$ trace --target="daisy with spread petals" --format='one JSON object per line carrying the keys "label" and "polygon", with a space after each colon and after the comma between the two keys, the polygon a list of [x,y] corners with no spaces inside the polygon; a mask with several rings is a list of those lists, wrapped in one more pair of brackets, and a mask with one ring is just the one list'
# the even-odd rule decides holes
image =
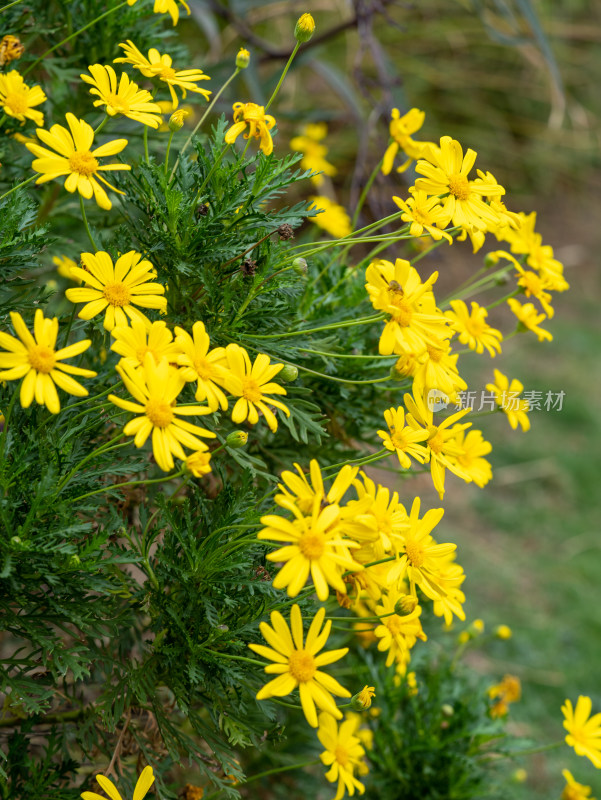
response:
{"label": "daisy with spread petals", "polygon": [[428,459],[428,450],[419,442],[424,442],[428,437],[428,432],[424,430],[419,430],[409,425],[405,425],[405,409],[401,405],[397,409],[391,408],[383,412],[389,431],[377,431],[385,448],[392,452],[396,452],[401,467],[408,470],[411,466],[410,455],[422,464]]}
{"label": "daisy with spread petals", "polygon": [[290,610],[290,628],[278,610],[271,613],[271,626],[264,622],[260,623],[261,634],[271,647],[249,643],[249,649],[273,662],[265,667],[265,673],[278,674],[257,693],[257,700],[287,696],[298,687],[302,707],[308,723],[313,727],[318,727],[316,706],[338,719],[342,719],[342,713],[337,707],[332,695],[350,698],[351,693],[325,672],[320,671],[320,667],[336,662],[348,653],[348,647],[318,654],[327,642],[332,623],[329,619],[321,631],[325,616],[325,608],[321,607],[313,619],[304,642],[302,617],[299,605],[295,603]]}
{"label": "daisy with spread petals", "polygon": [[175,362],[180,351],[178,344],[173,341],[173,336],[167,327],[165,321],[155,321],[149,327],[146,321],[138,319],[133,319],[130,327],[126,325],[120,325],[113,328],[112,333],[114,340],[110,349],[122,356],[121,363],[133,369],[143,368],[146,353],[151,353],[157,366],[164,359],[170,362]]}
{"label": "daisy with spread petals", "polygon": [[266,526],[256,535],[259,539],[281,542],[284,546],[267,555],[267,560],[284,564],[272,582],[275,589],[287,588],[288,596],[296,597],[305,584],[310,573],[318,598],[324,603],[329,597],[329,585],[342,594],[346,594],[346,586],[342,578],[343,571],[362,569],[351,558],[349,548],[359,547],[358,543],[343,538],[340,526],[340,508],[336,505],[328,505],[322,509],[320,498],[315,496],[311,516],[305,516],[293,502],[279,503],[295,515],[295,519],[291,521],[278,515],[268,515],[261,518],[261,523]]}
{"label": "daisy with spread petals", "polygon": [[528,401],[519,397],[524,388],[522,383],[516,379],[512,379],[510,384],[508,377],[498,370],[494,370],[495,383],[490,383],[486,385],[486,389],[494,394],[496,403],[507,415],[510,426],[514,430],[520,425],[524,433],[530,429],[530,421],[527,415],[530,408]]}
{"label": "daisy with spread petals", "polygon": [[83,287],[66,289],[66,298],[73,303],[83,302],[87,304],[77,313],[79,318],[89,320],[106,310],[103,326],[111,332],[115,326],[128,326],[128,318],[141,321],[150,326],[150,322],[145,315],[135,307],[140,306],[165,311],[167,302],[163,295],[166,289],[162,285],[151,281],[156,275],[153,265],[139,253],[131,251],[119,257],[114,265],[108,253],[100,251],[95,254],[89,253],[81,253],[81,260],[86,269],[76,267],[72,269],[72,275],[80,279],[91,288]]}
{"label": "daisy with spread petals", "polygon": [[20,73],[16,69],[4,74],[0,74],[0,106],[6,114],[24,124],[27,119],[32,120],[37,126],[44,126],[44,114],[33,107],[45,102],[47,98],[40,86],[27,87]]}
{"label": "daisy with spread petals", "polygon": [[464,430],[460,425],[457,430],[450,429],[455,436],[455,441],[458,447],[462,452],[456,456],[457,463],[472,479],[476,485],[482,488],[492,479],[492,468],[490,462],[483,457],[492,451],[492,443],[485,441],[480,430]]}
{"label": "daisy with spread petals", "polygon": [[387,175],[391,172],[395,158],[399,150],[403,151],[408,157],[405,163],[397,168],[397,172],[403,172],[415,158],[421,157],[423,150],[429,143],[418,142],[412,139],[412,134],[416,132],[422,127],[426,113],[416,108],[411,109],[402,117],[398,108],[393,108],[391,114],[391,121],[389,126],[390,136],[392,140],[384,154],[381,167],[382,174]]}
{"label": "daisy with spread petals", "polygon": [[337,793],[334,800],[342,800],[346,790],[351,797],[357,789],[361,795],[365,792],[365,787],[354,775],[355,769],[359,770],[366,766],[363,760],[365,752],[360,739],[355,735],[357,726],[354,719],[347,719],[339,725],[333,716],[323,711],[319,716],[319,728],[317,734],[319,740],[325,749],[320,755],[321,762],[330,768],[325,776],[330,783],[338,783]]}
{"label": "daisy with spread petals", "polygon": [[273,142],[270,131],[276,124],[275,118],[271,115],[265,113],[264,107],[251,102],[246,103],[236,102],[233,106],[233,115],[234,123],[225,134],[225,142],[232,145],[238,136],[248,127],[248,131],[244,135],[244,139],[257,138],[260,142],[260,148],[266,156],[273,152]]}
{"label": "daisy with spread petals", "polygon": [[98,159],[120,153],[127,144],[127,139],[115,139],[91,150],[94,140],[94,132],[90,125],[83,120],[78,120],[72,113],[67,113],[66,118],[69,129],[55,123],[48,131],[38,128],[36,132],[39,139],[52,150],[42,147],[36,143],[26,143],[26,147],[37,157],[32,163],[33,170],[42,174],[35,183],[40,184],[67,175],[64,185],[66,190],[72,193],[77,192],[86,199],[94,197],[98,205],[105,210],[111,210],[112,204],[99,181],[120,194],[125,194],[109,184],[99,173],[103,171],[130,170],[131,165],[118,163],[101,165]]}
{"label": "daisy with spread petals", "polygon": [[591,796],[592,788],[576,781],[571,773],[566,769],[562,770],[562,774],[566,782],[566,785],[562,793],[560,800],[596,800]]}
{"label": "daisy with spread petals", "polygon": [[173,110],[177,109],[179,101],[174,88],[179,88],[182,92],[183,99],[185,99],[188,91],[200,94],[208,100],[211,94],[210,90],[203,89],[197,85],[198,81],[211,79],[199,69],[193,69],[177,71],[172,67],[172,59],[170,55],[166,54],[161,55],[155,48],[150,48],[147,59],[130,39],[119,45],[125,51],[125,56],[114,59],[114,63],[129,63],[147,77],[156,77],[167,84],[173,104]]}
{"label": "daisy with spread petals", "polygon": [[277,485],[283,494],[277,494],[274,499],[277,504],[286,507],[292,501],[303,514],[311,514],[316,496],[323,507],[328,504],[339,504],[356,476],[359,468],[348,465],[343,466],[331,485],[330,489],[326,492],[320,467],[317,459],[312,459],[309,466],[309,477],[305,475],[300,465],[296,463],[292,464],[298,473],[287,470],[283,471],[280,476],[283,483]]}
{"label": "daisy with spread petals", "polygon": [[142,370],[133,369],[125,364],[116,367],[125,387],[138,403],[110,394],[107,398],[119,407],[139,415],[126,424],[123,431],[126,436],[135,436],[134,445],[139,448],[143,446],[151,434],[154,457],[160,468],[166,472],[174,467],[173,455],[185,462],[186,456],[182,446],[195,450],[205,450],[207,446],[199,437],[214,438],[214,433],[177,417],[210,414],[210,408],[195,406],[177,406],[176,401],[185,383],[178,371],[170,366],[165,359],[157,366],[151,354],[147,352]]}
{"label": "daisy with spread petals", "polygon": [[444,230],[448,220],[438,197],[427,195],[424,191],[415,190],[412,195],[406,201],[397,196],[393,196],[393,201],[402,210],[401,220],[410,224],[410,236],[419,237],[423,235],[424,229],[436,242],[444,238],[452,245],[454,239]]}
{"label": "daisy with spread petals", "polygon": [[464,155],[460,143],[449,136],[443,136],[440,140],[440,147],[432,147],[424,154],[424,158],[417,163],[416,172],[425,177],[416,180],[415,188],[442,198],[443,207],[447,221],[468,231],[473,229],[485,231],[489,226],[497,226],[499,219],[497,213],[484,201],[484,197],[492,197],[504,194],[505,190],[494,181],[469,181],[468,175],[474,165],[477,153],[469,148]]}
{"label": "daisy with spread petals", "polygon": [[503,336],[501,332],[491,327],[486,321],[488,313],[486,308],[473,301],[471,303],[471,311],[469,311],[465,302],[461,300],[454,300],[450,302],[452,311],[446,311],[445,315],[450,321],[455,332],[459,333],[459,342],[480,354],[486,348],[491,357],[501,352],[501,343]]}
{"label": "daisy with spread petals", "polygon": [[119,82],[114,69],[110,66],[96,64],[88,67],[91,76],[84,74],[79,75],[85,83],[91,85],[90,94],[95,95],[100,98],[93,103],[94,107],[105,106],[106,114],[112,117],[119,114],[153,128],[158,128],[162,121],[160,106],[153,101],[150,91],[140,89],[138,85],[131,80],[126,73],[122,73]]}
{"label": "daisy with spread petals", "polygon": [[[169,13],[172,19],[174,26],[177,25],[179,18],[179,7],[176,0],[155,0],[153,9],[154,13]],[[185,0],[179,0],[186,10],[189,16],[191,10]],[[136,0],[127,0],[128,5],[132,6],[138,1]]]}
{"label": "daisy with spread petals", "polygon": [[[134,789],[133,800],[143,800],[154,782],[153,768],[150,765],[144,768],[137,781]],[[112,800],[122,800],[121,796],[112,781],[101,774],[95,776],[97,782],[108,797]],[[106,800],[104,797],[94,792],[85,791],[80,795],[85,800]]]}
{"label": "daisy with spread petals", "polygon": [[215,411],[220,407],[224,412],[228,407],[228,401],[222,388],[225,384],[228,374],[225,348],[221,347],[210,349],[210,338],[203,323],[199,321],[194,323],[191,337],[183,328],[175,327],[176,340],[180,353],[177,359],[177,363],[181,368],[182,375],[186,381],[197,381],[196,400],[201,402],[206,400],[211,410]]}
{"label": "daisy with spread petals", "polygon": [[568,698],[561,709],[565,718],[563,724],[568,733],[565,738],[566,743],[573,748],[577,755],[588,757],[596,768],[601,768],[601,712],[591,716],[592,704],[591,698],[586,696],[579,696],[575,709]]}
{"label": "daisy with spread petals", "polygon": [[386,595],[382,595],[382,605],[377,605],[375,611],[376,615],[381,617],[381,623],[375,628],[374,633],[379,640],[377,649],[381,652],[388,651],[386,662],[388,668],[396,659],[402,663],[407,661],[410,650],[418,639],[426,642],[427,636],[423,631],[420,619],[421,607],[417,604],[411,612],[405,615],[396,614],[397,601],[402,599],[403,593],[392,587]]}
{"label": "daisy with spread petals", "polygon": [[88,338],[58,350],[55,349],[58,332],[58,318],[45,318],[41,309],[37,309],[34,318],[34,335],[30,333],[20,314],[16,312],[9,312],[18,339],[0,331],[0,345],[6,352],[0,353],[0,381],[23,379],[20,390],[20,401],[23,408],[29,407],[35,398],[37,403],[46,406],[51,413],[56,414],[60,412],[60,403],[56,389],[57,385],[69,394],[79,397],[85,397],[89,392],[68,374],[86,377],[95,377],[97,372],[61,363],[65,359],[79,355],[89,348],[91,342]]}
{"label": "daisy with spread petals", "polygon": [[290,416],[290,412],[286,405],[280,401],[268,396],[272,394],[286,395],[286,389],[271,381],[284,366],[280,364],[271,364],[268,355],[259,354],[252,365],[247,352],[240,346],[233,343],[226,347],[226,355],[229,372],[226,382],[226,388],[233,395],[239,398],[234,407],[231,418],[234,423],[239,424],[246,420],[252,425],[257,424],[260,410],[263,414],[270,429],[275,432],[278,426],[277,418],[269,406],[274,406],[284,412],[285,416]]}

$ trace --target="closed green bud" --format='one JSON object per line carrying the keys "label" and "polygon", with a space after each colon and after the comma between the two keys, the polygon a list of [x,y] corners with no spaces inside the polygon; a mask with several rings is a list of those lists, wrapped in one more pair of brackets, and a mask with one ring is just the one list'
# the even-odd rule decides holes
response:
{"label": "closed green bud", "polygon": [[298,376],[298,369],[295,365],[286,364],[280,372],[279,371],[278,377],[285,382],[290,382],[296,380]]}
{"label": "closed green bud", "polygon": [[69,558],[67,564],[69,568],[74,569],[75,569],[80,566],[81,561],[80,560],[79,556],[76,554],[72,554]]}
{"label": "closed green bud", "polygon": [[250,60],[250,52],[244,48],[240,48],[236,57],[235,63],[236,67],[240,69],[244,69],[248,67]]}
{"label": "closed green bud", "polygon": [[227,436],[225,444],[229,447],[233,449],[237,449],[243,447],[247,444],[248,436],[247,431],[237,430],[233,431]]}
{"label": "closed green bud", "polygon": [[297,42],[304,43],[310,40],[313,35],[315,28],[315,23],[311,13],[304,13],[298,20],[295,27],[294,35]]}
{"label": "closed green bud", "polygon": [[454,708],[449,704],[443,704],[441,708],[443,715],[449,717],[453,716],[454,712]]}
{"label": "closed green bud", "polygon": [[300,275],[306,275],[307,271],[307,262],[303,257],[298,257],[293,260],[292,265],[294,270]]}

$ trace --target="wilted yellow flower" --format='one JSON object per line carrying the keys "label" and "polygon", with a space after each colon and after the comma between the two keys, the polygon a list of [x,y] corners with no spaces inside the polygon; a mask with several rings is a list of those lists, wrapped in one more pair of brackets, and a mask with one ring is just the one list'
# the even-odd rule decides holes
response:
{"label": "wilted yellow flower", "polygon": [[248,132],[244,133],[245,140],[254,137],[260,141],[260,148],[266,156],[273,152],[273,142],[270,131],[276,124],[274,116],[265,113],[264,107],[251,102],[246,103],[236,102],[233,106],[233,113],[234,124],[226,131],[224,139],[226,143],[233,144],[239,135],[248,128]]}
{"label": "wilted yellow flower", "polygon": [[13,61],[19,59],[25,51],[25,48],[18,37],[14,35],[9,34],[2,37],[0,41],[0,67],[4,67]]}
{"label": "wilted yellow flower", "polygon": [[27,119],[32,120],[37,126],[44,126],[44,114],[33,107],[45,102],[47,98],[40,86],[28,87],[18,71],[13,70],[6,74],[0,74],[0,106],[6,114],[24,124]]}
{"label": "wilted yellow flower", "polygon": [[99,180],[114,191],[125,194],[108,183],[99,173],[103,171],[130,170],[131,166],[127,164],[114,164],[100,165],[98,158],[114,155],[122,151],[127,144],[127,139],[115,139],[91,151],[94,140],[94,132],[90,125],[83,120],[79,120],[70,112],[65,115],[70,130],[57,124],[53,125],[49,131],[37,129],[38,138],[56,152],[47,149],[35,143],[29,143],[25,146],[37,157],[32,163],[32,168],[42,174],[35,183],[40,184],[66,175],[65,189],[72,193],[77,192],[87,200],[93,196],[100,207],[108,211],[113,206]]}

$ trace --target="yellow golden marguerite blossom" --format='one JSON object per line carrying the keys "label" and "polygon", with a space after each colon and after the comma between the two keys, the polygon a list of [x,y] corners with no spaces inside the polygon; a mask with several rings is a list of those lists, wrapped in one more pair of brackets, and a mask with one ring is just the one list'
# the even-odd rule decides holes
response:
{"label": "yellow golden marguerite blossom", "polygon": [[87,67],[92,75],[80,74],[81,79],[92,87],[90,93],[99,97],[93,102],[94,107],[105,106],[106,115],[113,116],[119,114],[153,128],[158,128],[162,121],[161,109],[159,105],[153,101],[151,93],[146,90],[140,89],[138,85],[130,79],[126,73],[122,73],[119,81],[114,69],[109,65],[105,66],[98,64]]}
{"label": "yellow golden marguerite blossom", "polygon": [[130,39],[126,42],[119,45],[125,51],[125,56],[114,59],[114,63],[129,63],[147,77],[156,77],[167,84],[173,104],[173,110],[177,109],[179,101],[174,87],[181,89],[184,100],[188,91],[201,94],[208,100],[212,91],[198,87],[197,82],[203,80],[211,80],[201,69],[193,69],[177,71],[173,68],[171,55],[161,54],[154,48],[150,48],[147,59]]}
{"label": "yellow golden marguerite blossom", "polygon": [[251,102],[246,103],[236,102],[233,106],[233,115],[234,123],[225,133],[225,142],[232,145],[238,136],[248,127],[248,131],[244,135],[244,139],[255,138],[260,141],[260,148],[266,156],[273,152],[273,140],[269,131],[276,125],[275,117],[265,113],[264,107]]}
{"label": "yellow golden marguerite blossom", "polygon": [[59,326],[57,318],[44,318],[43,310],[37,309],[35,314],[33,336],[18,312],[9,312],[18,339],[0,331],[0,345],[6,352],[0,354],[0,381],[23,379],[20,390],[20,401],[23,408],[29,407],[35,398],[37,403],[46,406],[51,413],[56,414],[60,412],[60,403],[56,389],[57,385],[69,394],[84,398],[89,392],[68,374],[86,377],[96,377],[96,372],[62,363],[66,359],[79,355],[90,347],[91,340],[86,339],[57,350],[55,349]]}
{"label": "yellow golden marguerite blossom", "polygon": [[268,356],[260,353],[252,364],[245,349],[233,343],[226,347],[227,364],[229,372],[225,380],[225,387],[230,393],[238,398],[232,412],[232,421],[238,425],[246,420],[252,425],[257,424],[260,410],[263,414],[270,429],[275,432],[278,426],[277,418],[269,406],[274,406],[282,411],[286,416],[290,416],[290,411],[284,403],[269,396],[274,394],[285,395],[287,390],[271,380],[283,369],[283,364],[271,364]]}
{"label": "yellow golden marguerite blossom", "polygon": [[205,415],[211,412],[209,408],[197,406],[177,406],[176,401],[185,383],[179,371],[170,366],[165,358],[157,366],[152,355],[147,352],[142,370],[133,369],[125,364],[116,366],[126,388],[137,402],[133,402],[111,394],[107,398],[119,407],[138,415],[126,424],[123,431],[126,436],[134,436],[134,445],[141,448],[152,434],[153,455],[160,468],[166,472],[174,467],[173,455],[185,462],[186,456],[183,447],[193,450],[206,450],[207,446],[199,437],[214,438],[215,433],[178,418],[180,414],[184,416]]}
{"label": "yellow golden marguerite blossom", "polygon": [[271,647],[249,643],[250,650],[273,662],[265,667],[265,672],[278,675],[257,693],[257,700],[287,696],[298,687],[302,707],[308,723],[315,728],[318,724],[316,706],[338,719],[342,719],[342,714],[337,707],[332,695],[349,698],[352,694],[339,684],[333,677],[321,671],[321,667],[339,660],[348,653],[348,647],[319,654],[327,641],[332,623],[328,620],[321,631],[325,616],[325,608],[321,606],[311,623],[307,636],[304,641],[302,617],[299,605],[294,603],[290,612],[290,628],[278,610],[271,613],[271,626],[264,622],[260,623],[261,634]]}
{"label": "yellow golden marguerite blossom", "polygon": [[334,800],[342,800],[346,790],[352,797],[357,789],[362,795],[365,790],[364,786],[354,775],[355,769],[361,774],[367,773],[367,767],[363,759],[365,752],[360,740],[356,734],[357,725],[354,718],[344,720],[339,726],[334,717],[326,712],[322,712],[319,716],[319,727],[317,734],[319,740],[325,749],[320,755],[321,762],[330,768],[324,777],[331,783],[338,783],[337,792]]}
{"label": "yellow golden marguerite blossom", "polygon": [[40,86],[27,87],[20,73],[16,69],[4,74],[0,74],[0,108],[9,116],[24,124],[27,119],[32,120],[37,126],[44,126],[44,116],[42,112],[34,108],[48,99]]}
{"label": "yellow golden marguerite blossom", "polygon": [[116,154],[122,151],[128,143],[126,139],[115,139],[91,150],[94,140],[94,132],[90,125],[83,120],[78,120],[72,113],[68,112],[66,118],[69,128],[55,124],[47,131],[38,127],[36,132],[39,139],[52,150],[43,147],[36,143],[27,143],[26,147],[37,157],[32,163],[32,168],[41,174],[35,183],[39,184],[67,175],[64,186],[71,193],[78,192],[83,197],[89,200],[93,196],[100,207],[109,211],[112,204],[99,180],[115,192],[124,193],[109,184],[99,173],[103,171],[130,170],[131,165],[118,163],[101,165],[98,159]]}
{"label": "yellow golden marguerite blossom", "polygon": [[523,384],[518,380],[513,378],[510,384],[508,377],[495,368],[494,373],[495,383],[490,383],[486,385],[486,389],[494,394],[496,403],[506,414],[511,427],[515,430],[519,424],[524,432],[530,430],[530,420],[527,415],[530,408],[528,401],[519,397],[524,388]]}
{"label": "yellow golden marguerite blossom", "polygon": [[156,275],[153,265],[140,254],[133,250],[120,256],[114,264],[109,254],[103,251],[81,254],[81,259],[85,269],[76,267],[71,270],[73,276],[79,278],[89,286],[66,289],[66,298],[73,303],[83,302],[87,304],[78,312],[79,318],[89,320],[106,310],[103,326],[111,332],[115,326],[128,326],[128,317],[132,320],[140,320],[150,327],[150,321],[136,306],[165,311],[167,302],[163,295],[166,288],[152,280]]}

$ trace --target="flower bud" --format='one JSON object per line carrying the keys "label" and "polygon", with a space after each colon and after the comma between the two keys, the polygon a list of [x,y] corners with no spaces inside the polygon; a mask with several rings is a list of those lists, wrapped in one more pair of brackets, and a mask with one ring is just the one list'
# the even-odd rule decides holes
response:
{"label": "flower bud", "polygon": [[370,708],[372,702],[372,698],[375,697],[375,689],[366,685],[361,691],[352,697],[351,701],[351,706],[354,710],[359,711],[366,710]]}
{"label": "flower bud", "polygon": [[442,714],[447,717],[451,717],[454,713],[454,709],[452,705],[448,704],[443,704],[441,708]]}
{"label": "flower bud", "polygon": [[279,373],[278,377],[285,382],[290,382],[296,380],[298,376],[298,368],[295,366],[287,363]]}
{"label": "flower bud", "polygon": [[233,449],[238,449],[245,446],[247,444],[248,436],[248,432],[240,430],[230,432],[227,437],[225,444],[229,447]]}
{"label": "flower bud", "polygon": [[499,255],[496,252],[485,254],[484,261],[484,266],[489,269],[497,265],[500,259]]}
{"label": "flower bud", "polygon": [[413,595],[409,594],[404,594],[397,601],[394,609],[395,613],[402,616],[410,613],[415,610],[418,604],[417,598]]}
{"label": "flower bud", "polygon": [[304,43],[308,41],[312,38],[315,28],[315,23],[311,13],[304,13],[298,20],[295,27],[294,35],[297,42]]}
{"label": "flower bud", "polygon": [[76,554],[72,554],[69,558],[67,564],[68,568],[73,569],[75,569],[79,567],[81,562],[79,556]]}
{"label": "flower bud", "polygon": [[304,258],[298,257],[293,260],[292,265],[294,270],[300,275],[304,276],[307,272],[307,262]]}
{"label": "flower bud", "polygon": [[245,69],[248,67],[250,60],[250,52],[244,48],[240,48],[236,57],[235,62],[236,67],[240,69]]}
{"label": "flower bud", "polygon": [[495,636],[500,639],[505,640],[512,638],[512,631],[510,627],[506,625],[499,625],[495,630]]}
{"label": "flower bud", "polygon": [[188,117],[190,112],[186,109],[180,108],[172,113],[169,119],[168,125],[170,132],[175,132],[181,129],[184,124],[184,120]]}

